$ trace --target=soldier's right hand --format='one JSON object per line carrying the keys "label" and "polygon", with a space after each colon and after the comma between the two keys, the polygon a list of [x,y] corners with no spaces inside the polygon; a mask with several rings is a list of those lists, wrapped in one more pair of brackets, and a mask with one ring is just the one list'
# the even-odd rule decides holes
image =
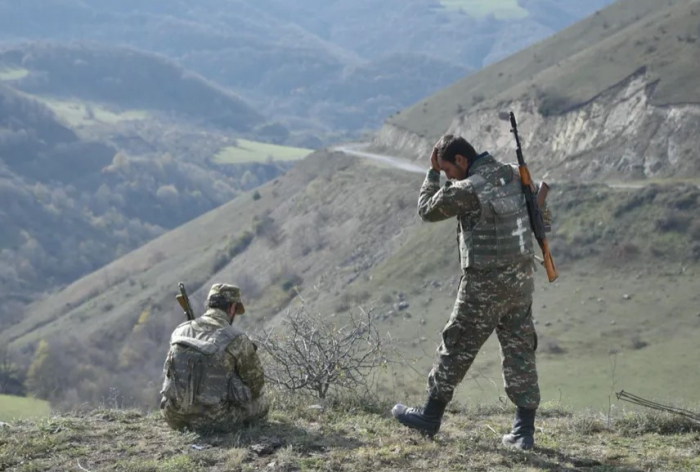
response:
{"label": "soldier's right hand", "polygon": [[438,152],[436,147],[434,147],[431,156],[430,161],[431,159],[431,166],[434,171],[440,172],[440,168],[438,164]]}

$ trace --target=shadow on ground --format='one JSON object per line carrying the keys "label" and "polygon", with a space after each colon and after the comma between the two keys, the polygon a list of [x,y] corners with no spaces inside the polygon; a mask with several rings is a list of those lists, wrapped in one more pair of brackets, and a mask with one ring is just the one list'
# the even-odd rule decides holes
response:
{"label": "shadow on ground", "polygon": [[272,421],[245,428],[233,433],[204,436],[200,436],[192,447],[196,449],[212,447],[227,448],[234,447],[250,449],[259,456],[270,455],[278,449],[293,445],[295,450],[301,453],[321,453],[331,449],[354,449],[363,445],[362,441],[332,432],[315,432],[290,424]]}
{"label": "shadow on ground", "polygon": [[536,446],[534,451],[526,453],[514,450],[502,449],[499,452],[511,461],[520,463],[546,470],[550,472],[593,472],[597,471],[614,472],[644,472],[644,470],[633,467],[614,464],[580,456],[572,456],[553,449],[538,447]]}

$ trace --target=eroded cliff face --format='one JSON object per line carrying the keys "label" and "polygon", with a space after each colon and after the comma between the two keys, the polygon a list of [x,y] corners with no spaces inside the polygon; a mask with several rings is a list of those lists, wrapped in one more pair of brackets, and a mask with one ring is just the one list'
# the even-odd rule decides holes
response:
{"label": "eroded cliff face", "polygon": [[[655,85],[644,73],[632,77],[588,102],[562,115],[544,116],[538,111],[538,101],[533,98],[502,104],[497,107],[483,106],[456,117],[446,133],[460,134],[473,143],[478,150],[487,150],[504,160],[515,160],[514,141],[509,131],[510,123],[498,117],[512,110],[518,118],[520,135],[526,159],[536,171],[558,178],[597,180],[615,179],[630,180],[656,178],[700,178],[700,105],[694,104],[660,107],[652,105],[649,100]],[[392,125],[386,125],[380,132],[373,143],[376,148],[417,159],[427,159],[435,138],[421,137]]]}

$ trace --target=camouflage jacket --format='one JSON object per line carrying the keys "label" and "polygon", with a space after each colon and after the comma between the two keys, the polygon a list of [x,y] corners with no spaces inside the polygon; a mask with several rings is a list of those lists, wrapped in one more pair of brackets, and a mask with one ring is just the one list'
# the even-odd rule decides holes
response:
{"label": "camouflage jacket", "polygon": [[196,320],[183,323],[176,328],[172,334],[170,351],[164,367],[164,381],[162,393],[164,400],[170,400],[183,409],[195,406],[212,407],[223,404],[244,404],[261,397],[264,384],[264,373],[253,343],[243,332],[230,325],[226,313],[217,309],[209,309],[206,313]]}
{"label": "camouflage jacket", "polygon": [[447,181],[444,186],[440,187],[440,173],[434,170],[429,170],[420,192],[418,207],[418,213],[424,221],[434,222],[456,217],[458,221],[458,244],[460,251],[460,263],[462,268],[489,269],[521,264],[531,262],[534,254],[531,229],[517,169],[513,166],[500,163],[485,152],[470,168],[468,177],[460,181]]}

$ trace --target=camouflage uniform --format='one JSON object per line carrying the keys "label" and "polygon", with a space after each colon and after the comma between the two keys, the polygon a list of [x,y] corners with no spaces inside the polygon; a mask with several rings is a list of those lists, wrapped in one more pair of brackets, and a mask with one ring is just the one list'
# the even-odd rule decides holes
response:
{"label": "camouflage uniform", "polygon": [[533,248],[532,235],[517,168],[500,163],[485,152],[470,166],[468,177],[461,181],[449,181],[441,188],[439,172],[431,169],[428,173],[420,192],[418,211],[424,221],[435,222],[457,216],[461,267],[463,271],[456,302],[449,320],[442,333],[442,342],[437,351],[437,358],[428,380],[428,395],[445,405],[452,399],[454,390],[464,377],[481,347],[495,329],[501,346],[502,365],[506,392],[513,403],[521,408],[534,409],[539,405],[540,397],[535,360],[536,338],[531,309],[534,288],[533,275]]}
{"label": "camouflage uniform", "polygon": [[[264,418],[268,413],[269,403],[263,394],[264,373],[254,344],[244,333],[231,325],[227,315],[222,309],[210,308],[200,318],[180,324],[171,335],[171,347],[165,363],[161,407],[166,422],[175,429],[187,428],[201,432],[228,432],[243,424]],[[237,313],[244,313],[237,287],[223,284],[214,284],[207,300],[214,296],[224,296],[239,303]]]}

